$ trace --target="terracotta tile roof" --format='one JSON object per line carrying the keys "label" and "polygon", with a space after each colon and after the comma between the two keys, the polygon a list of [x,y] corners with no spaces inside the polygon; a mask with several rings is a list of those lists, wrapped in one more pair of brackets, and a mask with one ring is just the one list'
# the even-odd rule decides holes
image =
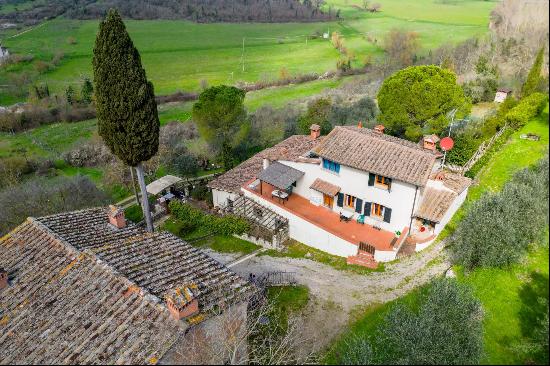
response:
{"label": "terracotta tile roof", "polygon": [[314,140],[311,139],[309,135],[295,135],[286,139],[280,143],[257,154],[210,182],[208,187],[229,192],[239,193],[241,186],[255,177],[263,170],[263,158],[273,161],[277,160],[296,161],[310,163],[320,163],[319,159],[304,156],[322,141],[326,137],[320,137]]}
{"label": "terracotta tile roof", "polygon": [[437,180],[441,180],[443,182],[444,186],[458,194],[462,193],[462,192],[472,184],[472,179],[458,174],[445,171],[446,172],[441,171],[433,174],[431,179]]}
{"label": "terracotta tile roof", "polygon": [[160,359],[186,327],[186,322],[177,322],[171,318],[163,300],[166,293],[181,286],[193,286],[193,296],[197,297],[201,311],[206,312],[221,301],[228,302],[243,300],[254,290],[250,284],[210,257],[169,233],[147,233],[132,224],[121,230],[108,224],[106,207],[66,213],[35,219],[30,218],[23,224],[0,240],[0,263],[14,278],[12,285],[0,292],[0,363],[38,363],[49,364],[62,363],[145,364]]}
{"label": "terracotta tile roof", "polygon": [[423,195],[421,204],[415,213],[416,217],[428,220],[436,223],[440,222],[443,217],[457,196],[457,193],[452,191],[427,187]]}
{"label": "terracotta tile roof", "polygon": [[95,259],[93,255],[77,251],[56,238],[37,222],[30,219],[0,240],[0,261],[14,278],[12,284],[0,292],[0,364],[81,364],[90,363],[113,364],[138,364],[155,363],[172,345],[185,327],[171,318],[167,309],[154,301],[154,297],[139,291],[129,291],[134,284]]}
{"label": "terracotta tile roof", "polygon": [[318,178],[311,184],[310,188],[327,195],[331,196],[335,196],[342,189],[338,186],[334,185],[319,178]]}
{"label": "terracotta tile roof", "polygon": [[338,126],[332,130],[321,144],[312,151],[324,158],[361,170],[381,175],[398,180],[420,186],[424,186],[429,177],[436,158],[436,154],[419,146],[418,144],[380,133],[370,129],[351,126]]}
{"label": "terracotta tile roof", "polygon": [[96,208],[44,217],[36,219],[46,226],[64,241],[78,250],[89,250],[126,277],[159,298],[163,298],[166,291],[178,286],[197,284],[201,310],[208,310],[222,298],[229,301],[252,289],[249,283],[198,249],[167,232],[148,233],[131,223],[125,229],[117,229],[108,223],[107,210],[103,208]]}

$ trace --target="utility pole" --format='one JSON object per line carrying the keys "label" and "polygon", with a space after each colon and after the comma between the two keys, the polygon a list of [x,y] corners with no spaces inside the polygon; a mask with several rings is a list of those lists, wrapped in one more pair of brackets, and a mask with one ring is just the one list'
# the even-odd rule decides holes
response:
{"label": "utility pole", "polygon": [[[450,137],[452,127],[454,123],[454,118],[458,108],[454,108],[450,113],[451,119],[450,127],[449,125],[448,137]],[[447,150],[444,151],[444,156],[442,161],[441,168],[443,168],[445,163],[446,158]]]}

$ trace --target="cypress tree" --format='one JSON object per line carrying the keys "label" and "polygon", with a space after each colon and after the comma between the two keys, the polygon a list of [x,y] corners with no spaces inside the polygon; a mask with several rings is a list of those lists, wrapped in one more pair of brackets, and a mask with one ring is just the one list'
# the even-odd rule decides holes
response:
{"label": "cypress tree", "polygon": [[94,47],[93,64],[96,104],[98,123],[98,131],[111,151],[115,155],[130,167],[135,167],[142,194],[143,209],[149,231],[153,230],[143,173],[142,162],[151,159],[158,151],[160,126],[152,83],[147,81],[145,71],[142,66],[139,53],[133,43],[118,12],[112,8],[100,24]]}
{"label": "cypress tree", "polygon": [[523,86],[522,91],[522,97],[528,96],[536,91],[539,85],[540,81],[540,76],[544,55],[544,45],[539,51],[537,55],[534,63],[531,69]]}

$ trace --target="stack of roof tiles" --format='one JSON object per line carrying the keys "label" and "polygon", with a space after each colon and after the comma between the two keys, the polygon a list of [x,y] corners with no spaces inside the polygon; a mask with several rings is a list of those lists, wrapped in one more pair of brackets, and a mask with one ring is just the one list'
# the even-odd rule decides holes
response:
{"label": "stack of roof tiles", "polygon": [[252,286],[222,265],[183,241],[167,233],[150,234],[133,225],[120,230],[108,223],[107,209],[99,208],[55,215],[36,219],[31,218],[0,240],[0,266],[5,267],[10,276],[10,285],[0,292],[0,363],[51,363],[74,363],[133,364],[156,363],[172,345],[187,325],[172,319],[162,299],[165,293],[176,287],[193,284],[202,311],[206,311],[223,300],[225,304],[243,300],[253,292]]}

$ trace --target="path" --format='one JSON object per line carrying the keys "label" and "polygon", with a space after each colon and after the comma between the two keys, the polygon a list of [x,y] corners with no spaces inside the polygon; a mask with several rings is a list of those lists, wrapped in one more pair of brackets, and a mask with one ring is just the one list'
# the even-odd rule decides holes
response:
{"label": "path", "polygon": [[310,289],[311,300],[307,308],[303,310],[304,322],[303,335],[311,340],[311,346],[316,350],[324,349],[346,327],[354,310],[360,309],[376,304],[388,302],[404,295],[413,289],[426,283],[433,278],[444,273],[450,266],[446,254],[443,250],[446,241],[442,241],[431,246],[424,251],[402,259],[397,262],[386,264],[384,272],[374,272],[367,274],[357,274],[345,271],[337,270],[327,265],[307,259],[284,258],[261,255],[234,264],[232,269],[246,279],[250,273],[258,273],[273,271],[282,271],[295,272],[298,283],[306,286]]}

